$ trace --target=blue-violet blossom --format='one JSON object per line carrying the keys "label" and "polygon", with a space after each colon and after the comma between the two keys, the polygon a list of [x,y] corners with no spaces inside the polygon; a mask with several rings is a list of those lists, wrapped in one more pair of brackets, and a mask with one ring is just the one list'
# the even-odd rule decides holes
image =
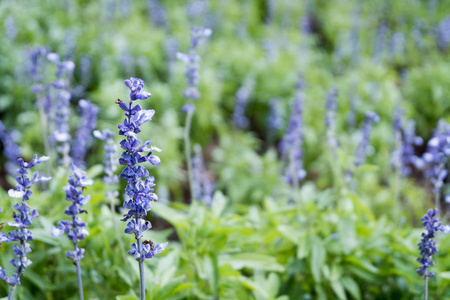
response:
{"label": "blue-violet blossom", "polygon": [[76,166],[81,167],[85,167],[84,158],[87,152],[89,147],[92,143],[92,131],[96,128],[97,122],[97,115],[99,112],[99,108],[88,100],[83,99],[79,101],[80,117],[79,126],[76,133],[72,148],[72,156],[73,162]]}
{"label": "blue-violet blossom", "polygon": [[186,71],[185,75],[187,87],[184,91],[183,96],[188,99],[188,103],[184,105],[182,110],[185,112],[194,111],[195,107],[193,103],[194,100],[198,100],[200,98],[200,94],[198,90],[199,78],[199,73],[198,73],[200,57],[197,53],[197,49],[201,41],[206,38],[210,36],[212,33],[211,29],[202,27],[191,27],[191,46],[188,54],[177,52],[177,58],[186,64]]}
{"label": "blue-violet blossom", "polygon": [[90,199],[90,195],[83,196],[83,192],[86,187],[93,184],[93,180],[86,178],[86,173],[73,164],[71,168],[73,172],[69,177],[68,183],[64,188],[66,195],[65,199],[72,204],[65,210],[65,214],[71,217],[71,219],[62,221],[56,226],[52,228],[51,234],[56,237],[66,233],[69,239],[73,242],[74,250],[66,252],[66,257],[70,259],[75,263],[79,262],[84,257],[85,249],[78,247],[78,243],[89,235],[88,231],[84,228],[88,225],[80,219],[79,215],[83,213],[88,213],[82,208]]}
{"label": "blue-violet blossom", "polygon": [[441,231],[445,233],[450,232],[450,225],[443,225],[439,222],[438,213],[438,209],[430,209],[424,216],[421,220],[424,227],[427,231],[426,233],[422,233],[422,238],[418,245],[421,257],[417,258],[417,261],[421,263],[421,265],[417,272],[420,276],[427,277],[432,277],[436,275],[432,272],[428,272],[428,268],[434,265],[432,258],[438,251],[438,246],[435,240],[434,240],[436,232]]}
{"label": "blue-violet blossom", "polygon": [[380,117],[376,113],[369,111],[367,112],[366,113],[365,118],[363,122],[363,126],[361,132],[361,140],[355,154],[355,166],[359,166],[363,164],[364,164],[367,154],[369,146],[371,130],[372,130],[372,124],[374,123],[378,123],[380,119]]}
{"label": "blue-violet blossom", "polygon": [[[154,192],[154,176],[149,176],[149,172],[142,166],[138,165],[147,161],[157,167],[160,163],[160,158],[152,154],[152,151],[160,152],[161,150],[154,146],[149,146],[151,141],[146,141],[142,146],[137,134],[141,131],[139,126],[151,120],[156,111],[152,110],[143,110],[139,104],[133,106],[135,100],[143,100],[149,98],[151,94],[142,90],[144,86],[143,80],[133,77],[125,81],[126,86],[130,89],[130,100],[128,104],[118,100],[121,109],[125,111],[125,118],[123,124],[118,124],[119,131],[119,135],[124,135],[125,139],[120,142],[121,147],[124,151],[119,159],[119,163],[126,166],[119,177],[127,181],[126,193],[129,199],[124,202],[124,208],[129,209],[121,221],[128,221],[125,233],[134,235],[137,241],[131,245],[132,249],[127,252],[139,262],[140,266],[146,258],[150,258],[164,250],[168,242],[154,245],[152,241],[148,241],[140,242],[143,236],[143,232],[151,228],[150,222],[146,220],[147,213],[151,210],[150,202],[159,200],[157,196]],[[148,152],[148,155],[141,155],[142,152]]]}
{"label": "blue-violet blossom", "polygon": [[[70,85],[70,81],[75,65],[72,61],[60,61],[60,56],[56,53],[49,53],[46,58],[56,66],[55,79],[51,86],[51,88],[55,90],[55,96],[56,100],[54,110],[55,114],[50,114],[53,128],[49,129],[54,129],[52,139],[53,144],[54,144],[59,155],[59,162],[64,166],[68,167],[70,163],[70,145],[69,143],[71,138],[69,133],[70,129],[69,125],[70,111],[69,107],[71,95],[69,91]],[[49,101],[53,103],[53,99]],[[50,90],[48,95],[51,95]]]}
{"label": "blue-violet blossom", "polygon": [[18,175],[16,179],[17,183],[15,190],[11,189],[8,192],[10,197],[21,199],[20,203],[15,203],[14,208],[18,211],[13,213],[14,221],[7,223],[11,227],[17,228],[6,235],[0,232],[0,243],[5,242],[10,243],[12,240],[19,243],[13,245],[13,252],[17,257],[9,261],[15,268],[15,273],[10,277],[6,277],[6,271],[0,267],[0,278],[10,285],[10,297],[14,290],[15,286],[20,284],[20,277],[31,263],[26,254],[32,251],[28,242],[33,240],[32,236],[32,232],[28,229],[34,218],[39,217],[37,210],[30,207],[27,202],[32,194],[31,188],[34,183],[47,181],[51,179],[50,177],[40,177],[38,171],[34,172],[32,178],[28,177],[30,169],[44,161],[49,159],[45,156],[39,157],[35,154],[33,160],[27,163],[21,157],[17,160],[19,167],[17,170]]}
{"label": "blue-violet blossom", "polygon": [[287,130],[280,144],[280,149],[282,156],[284,162],[289,162],[285,172],[285,181],[295,184],[302,180],[306,176],[306,172],[303,167],[303,163],[302,159],[303,155],[303,146],[302,148],[304,131],[303,124],[303,104],[304,100],[303,89],[303,78],[301,74],[299,74],[299,79],[296,86],[297,90],[292,109],[292,111]]}
{"label": "blue-violet blossom", "polygon": [[18,140],[20,139],[20,133],[15,130],[9,130],[5,128],[4,124],[0,120],[0,140],[3,146],[3,154],[7,160],[5,164],[5,167],[8,173],[13,176],[17,166],[17,160],[20,157],[22,150],[18,144]]}

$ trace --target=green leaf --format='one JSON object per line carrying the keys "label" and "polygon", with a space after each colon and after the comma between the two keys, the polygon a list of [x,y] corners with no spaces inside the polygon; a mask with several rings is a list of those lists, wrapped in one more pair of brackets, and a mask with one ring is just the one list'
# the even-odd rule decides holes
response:
{"label": "green leaf", "polygon": [[249,279],[243,276],[241,276],[240,275],[239,280],[243,285],[251,290],[256,292],[261,295],[264,299],[268,299],[270,297],[265,288],[258,283]]}
{"label": "green leaf", "polygon": [[438,275],[437,276],[444,279],[450,280],[450,271],[446,271],[448,272],[444,272],[438,273]]}
{"label": "green leaf", "polygon": [[310,264],[311,270],[313,277],[316,282],[321,282],[321,271],[322,267],[324,264],[326,256],[326,251],[322,241],[317,237],[313,237],[311,243],[311,259]]}
{"label": "green leaf", "polygon": [[282,236],[291,241],[295,244],[297,245],[299,242],[299,230],[287,225],[280,225],[278,226],[277,227],[278,232],[279,231]]}
{"label": "green leaf", "polygon": [[227,199],[226,198],[221,191],[216,191],[214,194],[212,205],[211,204],[213,215],[217,218],[222,214],[225,208],[227,203]]}
{"label": "green leaf", "polygon": [[332,281],[331,284],[331,286],[334,292],[338,298],[338,299],[343,300],[347,300],[346,294],[343,286],[340,281]]}
{"label": "green leaf", "polygon": [[354,299],[359,300],[361,299],[361,292],[358,285],[354,279],[350,277],[345,277],[341,279],[341,281],[344,287]]}
{"label": "green leaf", "polygon": [[243,253],[219,258],[219,264],[222,265],[229,264],[235,269],[250,268],[250,269],[270,271],[283,272],[284,268],[282,265],[278,264],[276,258],[271,256],[255,253]]}
{"label": "green leaf", "polygon": [[121,296],[116,296],[116,300],[138,300],[138,297],[137,296],[127,295],[123,295]]}

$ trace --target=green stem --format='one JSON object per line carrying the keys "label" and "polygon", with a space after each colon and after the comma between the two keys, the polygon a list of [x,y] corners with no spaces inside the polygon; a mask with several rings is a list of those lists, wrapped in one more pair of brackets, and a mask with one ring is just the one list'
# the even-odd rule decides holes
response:
{"label": "green stem", "polygon": [[[140,298],[141,300],[145,300],[145,282],[144,269],[143,262],[140,257],[138,262],[139,264],[140,282]],[[138,238],[137,241],[137,245],[139,255],[141,252],[141,238]]]}
{"label": "green stem", "polygon": [[[74,264],[76,265],[77,279],[78,284],[79,296],[80,300],[84,300],[83,289],[82,284],[81,271],[79,261],[78,261]],[[75,248],[77,248],[76,245]]]}
{"label": "green stem", "polygon": [[[185,151],[187,166],[189,185],[191,197],[191,200],[194,200],[194,193],[193,195],[194,190],[192,174],[191,150],[190,147],[190,131],[192,120],[193,112],[192,110],[188,110],[186,119],[184,135]],[[192,105],[192,101],[191,100],[190,105]]]}
{"label": "green stem", "polygon": [[424,275],[424,300],[428,300],[428,276],[426,275]]}

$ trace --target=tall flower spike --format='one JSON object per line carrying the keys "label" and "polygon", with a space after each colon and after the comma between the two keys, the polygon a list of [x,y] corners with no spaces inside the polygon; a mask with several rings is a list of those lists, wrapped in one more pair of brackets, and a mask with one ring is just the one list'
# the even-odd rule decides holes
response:
{"label": "tall flower spike", "polygon": [[72,260],[76,267],[80,299],[83,299],[83,291],[82,287],[80,266],[79,264],[80,260],[84,258],[85,249],[78,247],[79,242],[84,239],[89,235],[88,231],[85,228],[88,223],[83,222],[79,216],[81,213],[87,213],[87,211],[81,208],[90,200],[90,195],[84,196],[83,192],[86,187],[93,184],[93,180],[87,179],[86,173],[72,164],[72,170],[73,174],[69,176],[68,183],[64,188],[66,195],[65,199],[72,204],[65,210],[65,214],[71,217],[71,219],[62,221],[57,226],[52,228],[51,234],[56,237],[66,233],[69,239],[73,242],[74,250],[66,252],[66,257]]}
{"label": "tall flower spike", "polygon": [[373,113],[375,112],[368,111],[363,122],[363,127],[361,131],[361,140],[355,154],[355,166],[359,166],[363,164],[364,164],[367,154],[369,146],[371,130],[372,130],[372,124],[374,123],[378,123],[380,119],[378,115],[379,114]]}
{"label": "tall flower spike", "polygon": [[295,186],[299,182],[306,176],[306,172],[303,167],[303,146],[302,148],[304,131],[303,124],[303,104],[304,100],[303,89],[303,78],[302,74],[299,74],[299,79],[297,83],[297,90],[292,109],[292,111],[287,130],[280,144],[280,149],[283,162],[287,162],[287,166],[285,172],[285,181]]}
{"label": "tall flower spike", "polygon": [[183,112],[195,111],[195,107],[193,103],[194,100],[198,100],[200,98],[200,94],[198,90],[199,79],[199,75],[198,73],[200,57],[197,54],[197,49],[201,41],[209,36],[213,33],[210,29],[202,27],[191,27],[191,46],[188,54],[177,52],[177,58],[186,64],[186,71],[185,75],[187,87],[184,92],[183,96],[188,99],[188,103],[183,106]]}
{"label": "tall flower spike", "polygon": [[87,152],[89,147],[92,143],[92,131],[96,128],[97,122],[97,115],[99,111],[98,107],[89,101],[83,99],[79,101],[80,117],[79,126],[76,133],[74,142],[72,148],[72,156],[73,162],[76,166],[85,168],[84,158]]}
{"label": "tall flower spike", "polygon": [[249,125],[249,121],[245,114],[245,109],[253,91],[254,81],[251,79],[247,79],[244,83],[238,90],[235,97],[236,98],[233,115],[232,116],[232,120],[235,126],[239,128],[245,128]]}
{"label": "tall flower spike", "polygon": [[202,201],[205,205],[209,206],[211,205],[214,191],[214,183],[209,176],[206,169],[201,147],[199,144],[194,144],[194,154],[192,159],[193,165],[193,171],[194,193],[194,199]]}
{"label": "tall flower spike", "polygon": [[424,278],[425,288],[425,293],[427,298],[428,284],[428,277],[433,277],[436,275],[434,273],[428,270],[429,267],[434,265],[432,258],[438,251],[438,246],[435,240],[435,236],[438,231],[441,231],[445,233],[450,233],[450,225],[443,225],[439,222],[438,213],[438,209],[430,209],[421,220],[425,229],[427,232],[421,234],[422,238],[418,245],[421,257],[417,258],[417,261],[422,264],[417,271],[418,274]]}
{"label": "tall flower spike", "polygon": [[184,135],[185,152],[189,185],[191,194],[191,198],[194,198],[194,192],[192,168],[190,138],[190,130],[192,121],[192,117],[195,110],[194,101],[200,99],[200,94],[198,90],[199,79],[198,68],[198,63],[201,59],[197,54],[197,48],[202,40],[210,36],[212,32],[210,29],[202,27],[191,27],[191,46],[189,50],[189,54],[177,53],[177,58],[186,64],[186,71],[185,75],[187,87],[184,91],[183,96],[188,99],[188,103],[183,106],[182,109],[187,114],[185,122]]}
{"label": "tall flower spike", "polygon": [[[70,145],[69,143],[71,138],[69,133],[70,129],[69,125],[70,111],[69,107],[71,95],[69,91],[70,85],[70,81],[75,65],[72,61],[60,61],[60,56],[56,53],[49,53],[46,58],[56,66],[55,79],[53,83],[51,84],[48,97],[55,98],[54,117],[51,113],[51,124],[53,128],[49,128],[52,133],[53,131],[52,142],[59,155],[59,163],[64,166],[68,167],[70,163]],[[54,90],[54,95],[51,94],[51,90]]]}
{"label": "tall flower spike", "polygon": [[30,169],[49,158],[44,156],[39,158],[35,154],[33,160],[27,163],[21,158],[18,159],[19,169],[17,169],[18,177],[16,178],[17,184],[15,190],[11,189],[8,191],[9,197],[21,199],[20,203],[15,203],[14,208],[18,211],[13,213],[14,221],[7,223],[11,227],[17,228],[6,235],[0,232],[0,243],[5,242],[9,243],[13,241],[19,243],[13,245],[14,254],[16,255],[16,259],[11,259],[10,262],[16,269],[14,274],[10,277],[6,277],[6,271],[0,267],[0,278],[10,285],[10,291],[8,299],[11,299],[16,286],[20,284],[20,277],[31,263],[26,254],[32,251],[28,242],[33,240],[32,236],[32,232],[28,230],[34,218],[39,217],[37,210],[30,207],[27,202],[32,194],[31,188],[34,183],[39,182],[44,182],[52,179],[48,177],[40,177],[38,171],[34,172],[32,178],[28,177]]}
{"label": "tall flower spike", "polygon": [[[160,163],[160,159],[151,152],[155,151],[160,152],[161,150],[154,146],[150,146],[150,141],[146,141],[142,146],[137,134],[141,131],[140,126],[146,122],[150,121],[155,113],[155,110],[143,110],[139,104],[134,105],[134,101],[138,99],[143,100],[148,98],[152,95],[147,92],[143,91],[144,83],[140,78],[132,78],[125,80],[125,84],[130,90],[130,100],[128,104],[118,100],[121,109],[125,111],[125,118],[123,124],[118,124],[119,134],[126,137],[120,143],[121,147],[124,151],[119,159],[119,163],[125,166],[119,177],[127,181],[127,186],[125,190],[128,198],[124,203],[123,207],[129,210],[121,221],[128,222],[125,233],[134,235],[136,240],[131,246],[132,249],[127,252],[135,257],[139,264],[141,299],[145,299],[145,290],[144,271],[143,264],[145,259],[150,258],[164,250],[168,242],[154,245],[152,241],[142,241],[143,236],[143,232],[151,228],[150,222],[146,220],[147,213],[151,210],[151,202],[159,200],[157,196],[154,192],[154,177],[148,175],[149,173],[141,164],[147,161],[157,167]],[[145,155],[141,155],[145,152],[149,152]]]}
{"label": "tall flower spike", "polygon": [[20,138],[20,133],[14,130],[7,130],[0,120],[0,140],[3,145],[3,154],[7,160],[5,164],[5,168],[10,175],[13,176],[17,166],[17,159],[20,157],[22,150],[17,142]]}
{"label": "tall flower spike", "polygon": [[422,157],[422,163],[424,170],[424,174],[429,180],[433,187],[433,192],[436,198],[436,206],[438,209],[440,202],[440,195],[444,181],[448,174],[446,167],[445,167],[450,155],[450,125],[443,120],[440,120],[432,138],[428,142],[426,151]]}
{"label": "tall flower spike", "polygon": [[334,86],[329,92],[327,99],[326,106],[326,116],[327,138],[328,144],[330,148],[335,156],[337,155],[338,145],[336,134],[336,102],[338,93],[338,89]]}

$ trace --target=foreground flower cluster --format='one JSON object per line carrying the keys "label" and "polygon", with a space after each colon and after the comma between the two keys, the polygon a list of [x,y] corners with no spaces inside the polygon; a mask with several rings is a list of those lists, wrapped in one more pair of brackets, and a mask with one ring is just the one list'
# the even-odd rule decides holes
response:
{"label": "foreground flower cluster", "polygon": [[35,183],[49,181],[51,177],[40,177],[38,171],[34,172],[33,177],[29,178],[28,176],[30,169],[49,158],[44,156],[39,158],[36,154],[31,162],[26,162],[21,158],[18,159],[19,168],[17,171],[18,175],[16,179],[17,183],[15,191],[12,189],[8,191],[10,197],[21,199],[20,202],[13,205],[17,212],[13,212],[14,222],[8,222],[8,226],[16,228],[7,235],[0,233],[0,242],[18,242],[13,247],[13,251],[16,258],[10,260],[10,263],[16,268],[14,274],[10,277],[6,276],[6,271],[0,267],[0,278],[10,285],[10,290],[9,299],[11,299],[15,287],[20,284],[20,277],[31,263],[26,254],[32,251],[28,242],[33,240],[32,232],[28,229],[34,218],[39,217],[37,210],[30,207],[27,202],[32,194],[31,188]]}
{"label": "foreground flower cluster", "polygon": [[[125,118],[123,124],[118,124],[119,134],[126,137],[120,143],[121,147],[124,151],[119,159],[119,163],[125,166],[119,177],[127,181],[126,194],[128,197],[123,206],[129,211],[124,215],[123,221],[128,221],[125,233],[134,235],[137,243],[132,243],[131,248],[128,253],[133,256],[139,263],[141,282],[141,299],[145,298],[145,291],[143,263],[145,259],[151,258],[164,250],[168,243],[156,244],[152,241],[142,240],[143,233],[151,228],[151,224],[146,218],[147,214],[151,209],[151,202],[159,200],[157,196],[154,192],[154,177],[149,175],[149,173],[141,164],[147,161],[156,167],[160,165],[160,160],[158,156],[153,155],[153,151],[160,152],[161,150],[156,147],[150,145],[150,141],[146,141],[143,145],[137,135],[141,131],[139,126],[151,120],[156,111],[152,110],[145,110],[138,104],[134,106],[134,100],[144,100],[150,97],[150,93],[143,91],[144,84],[143,80],[136,78],[132,78],[125,80],[125,84],[130,90],[130,100],[128,104],[118,100],[119,107],[125,112]],[[140,154],[147,152],[145,155]]]}

